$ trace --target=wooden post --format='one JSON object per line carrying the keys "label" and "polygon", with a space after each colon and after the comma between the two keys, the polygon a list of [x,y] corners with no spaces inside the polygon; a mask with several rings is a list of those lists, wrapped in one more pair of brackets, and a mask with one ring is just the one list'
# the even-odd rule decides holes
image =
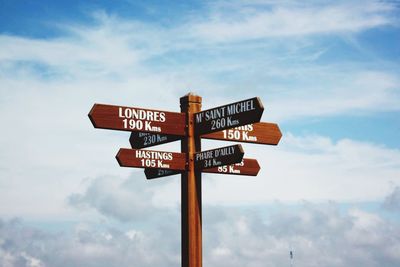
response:
{"label": "wooden post", "polygon": [[202,214],[201,209],[202,205],[201,192],[201,170],[195,172],[194,159],[194,153],[201,151],[201,141],[200,137],[194,135],[194,113],[201,111],[201,106],[202,98],[192,93],[190,93],[180,98],[181,112],[186,113],[187,131],[187,136],[182,140],[181,147],[182,153],[186,153],[187,157],[188,168],[187,171],[182,173],[181,190],[181,243],[182,267],[202,267]]}

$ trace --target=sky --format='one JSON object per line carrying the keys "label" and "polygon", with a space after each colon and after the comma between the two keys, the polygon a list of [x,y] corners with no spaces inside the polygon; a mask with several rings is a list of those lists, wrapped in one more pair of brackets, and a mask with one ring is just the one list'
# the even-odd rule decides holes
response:
{"label": "sky", "polygon": [[[0,119],[2,123],[0,145],[0,266],[13,267],[119,266],[158,267],[180,266],[180,177],[176,175],[154,180],[146,180],[142,169],[120,168],[115,158],[118,149],[129,147],[129,132],[94,129],[87,115],[94,103],[109,104],[179,112],[179,98],[191,91],[203,97],[202,108],[206,109],[258,96],[265,108],[261,121],[278,123],[283,135],[278,146],[243,144],[245,157],[257,159],[261,167],[257,177],[203,174],[203,266],[307,266],[348,267],[353,266],[400,266],[400,1],[260,1],[136,1],[126,0],[66,1],[0,0]],[[229,142],[202,140],[203,150],[234,144]],[[179,152],[180,142],[175,142],[152,148],[157,150]]]}

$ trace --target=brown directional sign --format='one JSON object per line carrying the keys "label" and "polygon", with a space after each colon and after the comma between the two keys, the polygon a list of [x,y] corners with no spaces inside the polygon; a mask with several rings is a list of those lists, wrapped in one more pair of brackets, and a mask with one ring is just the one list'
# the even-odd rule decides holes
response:
{"label": "brown directional sign", "polygon": [[[207,139],[222,140],[237,142],[254,143],[258,144],[277,145],[281,138],[282,134],[277,124],[264,122],[259,122],[257,123],[249,124],[220,131],[202,135],[201,138]],[[132,132],[131,134],[130,141],[132,148],[143,148],[179,140],[183,137],[178,136],[161,134],[155,134],[140,132]]]}
{"label": "brown directional sign", "polygon": [[255,123],[224,130],[212,133],[206,134],[201,136],[201,138],[209,139],[224,140],[239,142],[255,143],[260,144],[277,145],[279,142],[282,134],[277,124],[273,123],[259,122],[260,123]]}
{"label": "brown directional sign", "polygon": [[185,153],[178,153],[157,151],[134,149],[127,149],[121,148],[116,156],[116,158],[120,166],[125,167],[153,168],[161,169],[178,170],[182,170],[182,171],[186,169],[186,157]]}
{"label": "brown directional sign", "polygon": [[131,132],[131,137],[130,135],[129,141],[131,145],[131,147],[137,149],[149,147],[162,144],[165,143],[171,142],[182,139],[182,137],[180,136],[173,135],[157,134],[153,133],[137,132]]}
{"label": "brown directional sign", "polygon": [[241,162],[242,158],[243,158],[244,152],[241,145],[232,145],[234,146],[229,146],[210,150],[204,151],[199,152],[195,154],[195,169],[205,169],[212,168],[224,165],[232,164],[236,163]]}
{"label": "brown directional sign", "polygon": [[217,167],[203,170],[203,172],[209,173],[226,174],[240,175],[253,176],[257,176],[258,173],[260,169],[260,167],[256,159],[252,159],[244,158],[241,162],[234,164],[222,166]]}
{"label": "brown directional sign", "polygon": [[146,168],[144,171],[145,174],[147,179],[152,179],[164,177],[182,173],[182,171],[171,170],[167,169],[154,169]]}
{"label": "brown directional sign", "polygon": [[264,109],[259,97],[249,99],[245,100],[214,108],[196,113],[194,114],[195,122],[195,131],[197,135],[205,134],[215,132],[256,122],[260,121]]}
{"label": "brown directional sign", "polygon": [[159,110],[152,110],[133,107],[116,106],[112,105],[94,104],[94,105],[88,115],[95,128],[99,128],[128,131],[134,131],[158,133],[177,135],[184,136],[185,134],[185,114],[183,113],[161,111]]}
{"label": "brown directional sign", "polygon": [[[251,176],[257,176],[260,169],[260,167],[257,160],[255,159],[243,158],[241,162],[229,165],[226,165],[213,168],[205,169],[201,172],[207,173],[224,174],[240,175]],[[153,169],[147,168],[144,171],[147,179],[152,179],[179,174],[182,172],[180,171],[171,170],[157,169]]]}

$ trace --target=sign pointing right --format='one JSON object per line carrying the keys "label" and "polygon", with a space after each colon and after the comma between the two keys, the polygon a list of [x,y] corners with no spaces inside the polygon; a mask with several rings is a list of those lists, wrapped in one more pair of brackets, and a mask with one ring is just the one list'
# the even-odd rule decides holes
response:
{"label": "sign pointing right", "polygon": [[220,140],[224,140],[238,142],[255,143],[259,144],[276,145],[278,144],[281,138],[282,134],[277,124],[273,123],[259,122],[255,123],[237,127],[207,134],[201,136],[201,138],[210,139]]}
{"label": "sign pointing right", "polygon": [[217,167],[203,170],[203,172],[208,173],[226,174],[239,175],[253,176],[257,176],[258,173],[260,169],[260,167],[257,160],[255,159],[243,158],[241,162],[234,164],[222,166]]}
{"label": "sign pointing right", "polygon": [[203,111],[194,114],[195,122],[195,131],[197,135],[200,135],[214,132],[219,131],[226,129],[240,126],[260,121],[264,108],[259,98],[255,97],[250,99],[244,100],[226,105]]}
{"label": "sign pointing right", "polygon": [[243,149],[241,145],[234,145],[200,152],[195,154],[195,169],[205,169],[217,167],[219,166],[232,164],[241,162],[243,158],[244,154]]}

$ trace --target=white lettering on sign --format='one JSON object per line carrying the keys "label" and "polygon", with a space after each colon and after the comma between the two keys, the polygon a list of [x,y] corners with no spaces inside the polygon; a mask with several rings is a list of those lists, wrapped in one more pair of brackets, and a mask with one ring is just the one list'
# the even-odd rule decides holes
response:
{"label": "white lettering on sign", "polygon": [[245,101],[229,105],[228,107],[227,105],[227,115],[233,115],[248,111],[255,110],[254,99],[250,99],[250,100]]}
{"label": "white lettering on sign", "polygon": [[233,128],[236,130],[247,131],[251,132],[252,130],[253,132],[254,127],[253,124],[250,124],[246,125]]}
{"label": "white lettering on sign", "polygon": [[217,171],[221,173],[226,173],[239,174],[242,172],[238,169],[235,169],[235,166],[244,166],[244,162],[242,160],[242,162],[230,165],[221,166],[217,168]]}
{"label": "white lettering on sign", "polygon": [[150,133],[139,132],[138,135],[138,137],[144,137],[150,135]]}
{"label": "white lettering on sign", "polygon": [[[201,112],[195,114],[195,120],[197,124],[207,123],[207,127],[211,126],[211,129],[206,129],[206,131],[217,131],[222,129],[238,127],[241,123],[239,119],[244,117],[237,118],[240,114],[256,110],[257,102],[256,104],[257,99],[251,99],[247,100],[208,110]],[[252,131],[252,125],[251,128]]]}
{"label": "white lettering on sign", "polygon": [[204,113],[202,112],[200,113],[195,114],[196,123],[201,123]]}
{"label": "white lettering on sign", "polygon": [[214,157],[214,151],[206,151],[198,153],[196,155],[196,161],[208,159],[210,159]]}
{"label": "white lettering on sign", "polygon": [[141,164],[143,167],[158,168],[170,168],[170,165],[163,162],[163,160],[173,160],[173,154],[170,152],[147,151],[145,151],[147,150],[136,150],[136,158],[140,159]]}
{"label": "white lettering on sign", "polygon": [[169,175],[175,173],[171,170],[158,169],[157,171],[157,175],[160,176]]}
{"label": "white lettering on sign", "polygon": [[228,147],[225,147],[213,150],[201,152],[196,154],[196,161],[205,160],[211,159],[215,157],[226,156],[234,154],[236,146],[232,146]]}
{"label": "white lettering on sign", "polygon": [[240,174],[241,172],[240,170],[236,169],[233,168],[235,167],[231,165],[227,166],[226,165],[224,166],[219,166],[217,170],[218,172],[223,173],[227,173]]}
{"label": "white lettering on sign", "polygon": [[252,123],[248,125],[236,127],[232,129],[227,130],[223,130],[223,137],[226,139],[234,140],[253,141],[257,141],[257,136],[253,136],[249,135],[249,132],[253,131],[254,128]]}
{"label": "white lettering on sign", "polygon": [[232,147],[226,147],[218,149],[216,149],[214,155],[215,153],[215,157],[224,156],[226,156],[234,154],[235,150],[235,146],[230,146]]}
{"label": "white lettering on sign", "polygon": [[217,166],[222,165],[222,162],[220,161],[215,160],[217,159],[208,159],[204,161],[204,168],[209,168]]}
{"label": "white lettering on sign", "polygon": [[219,121],[225,117],[225,113],[226,107],[224,106],[225,107],[214,108],[216,109],[207,110],[203,112],[197,113],[195,117],[196,121],[196,123],[201,123],[203,119],[206,121],[212,121],[217,120]]}
{"label": "white lettering on sign", "polygon": [[118,114],[119,118],[122,118],[123,126],[125,129],[138,130],[142,130],[156,132],[161,132],[161,128],[156,126],[152,126],[150,122],[165,122],[166,118],[165,117],[165,113],[160,111],[144,110],[140,109],[128,108],[119,107],[119,111]]}
{"label": "white lettering on sign", "polygon": [[168,137],[165,135],[154,134],[152,135],[149,134],[149,135],[143,137],[143,145],[146,146],[158,143],[167,141]]}
{"label": "white lettering on sign", "polygon": [[132,119],[139,120],[143,120],[161,122],[165,122],[165,113],[160,111],[144,110],[140,109],[128,108],[119,107],[119,117],[122,118]]}
{"label": "white lettering on sign", "polygon": [[197,153],[196,156],[195,160],[198,161],[203,161],[204,168],[208,168],[215,167],[222,165],[222,161],[218,160],[219,157],[224,157],[229,156],[235,154],[235,150],[236,146],[231,146],[227,147],[219,148],[218,149]]}
{"label": "white lettering on sign", "polygon": [[218,108],[206,111],[205,114],[205,120],[207,121],[215,119],[217,119],[221,118],[225,116],[225,107],[221,107],[219,108]]}
{"label": "white lettering on sign", "polygon": [[147,159],[166,160],[173,160],[173,153],[169,152],[150,151],[146,150],[136,150],[136,158],[143,159]]}

